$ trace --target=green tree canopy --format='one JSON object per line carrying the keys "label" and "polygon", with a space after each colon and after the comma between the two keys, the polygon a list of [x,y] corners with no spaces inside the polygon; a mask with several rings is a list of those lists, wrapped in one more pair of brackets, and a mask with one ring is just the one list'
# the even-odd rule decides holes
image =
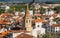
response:
{"label": "green tree canopy", "polygon": [[0,15],[2,12],[3,14],[5,10],[0,7]]}
{"label": "green tree canopy", "polygon": [[34,12],[34,7],[31,5],[29,5],[30,10],[33,10]]}
{"label": "green tree canopy", "polygon": [[15,11],[23,11],[24,10],[26,5],[22,4],[23,5],[19,4],[21,5],[10,6],[10,10],[13,10],[13,12],[15,7]]}
{"label": "green tree canopy", "polygon": [[45,8],[41,7],[42,8],[39,8],[41,14],[45,13]]}
{"label": "green tree canopy", "polygon": [[58,6],[54,8],[57,12],[60,12],[60,6]]}

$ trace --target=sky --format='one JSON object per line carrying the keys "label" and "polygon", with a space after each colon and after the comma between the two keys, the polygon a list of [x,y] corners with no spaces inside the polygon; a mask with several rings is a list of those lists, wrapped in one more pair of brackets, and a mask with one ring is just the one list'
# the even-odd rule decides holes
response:
{"label": "sky", "polygon": [[[0,2],[31,2],[33,0],[0,0]],[[35,0],[35,2],[40,2],[51,1],[60,1],[60,0]]]}

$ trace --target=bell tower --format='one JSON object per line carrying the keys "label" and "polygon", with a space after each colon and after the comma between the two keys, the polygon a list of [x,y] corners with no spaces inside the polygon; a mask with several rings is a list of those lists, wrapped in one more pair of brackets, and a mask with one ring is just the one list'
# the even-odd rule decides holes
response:
{"label": "bell tower", "polygon": [[25,25],[26,31],[29,31],[32,35],[32,20],[31,22],[32,16],[30,14],[29,8],[27,3],[27,5],[25,13]]}

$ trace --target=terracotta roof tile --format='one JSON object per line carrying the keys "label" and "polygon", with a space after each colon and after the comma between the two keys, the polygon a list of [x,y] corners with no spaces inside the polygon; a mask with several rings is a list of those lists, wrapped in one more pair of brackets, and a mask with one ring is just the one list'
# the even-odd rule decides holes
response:
{"label": "terracotta roof tile", "polygon": [[9,31],[5,31],[0,34],[5,35],[6,35],[10,33]]}
{"label": "terracotta roof tile", "polygon": [[2,20],[0,20],[0,24],[11,24],[11,23],[6,21],[6,22]]}
{"label": "terracotta roof tile", "polygon": [[46,20],[39,18],[38,18],[34,21],[37,22],[44,22]]}
{"label": "terracotta roof tile", "polygon": [[32,23],[35,23],[35,19],[32,19]]}
{"label": "terracotta roof tile", "polygon": [[60,27],[60,24],[53,24],[52,27]]}
{"label": "terracotta roof tile", "polygon": [[33,36],[23,33],[19,35],[15,38],[33,38]]}
{"label": "terracotta roof tile", "polygon": [[24,30],[11,30],[11,32],[16,33],[24,32],[25,33],[29,31]]}
{"label": "terracotta roof tile", "polygon": [[0,20],[0,24],[3,24],[3,20]]}
{"label": "terracotta roof tile", "polygon": [[4,13],[0,15],[2,17],[8,17],[12,15],[8,13]]}
{"label": "terracotta roof tile", "polygon": [[41,14],[34,14],[34,16],[41,16]]}
{"label": "terracotta roof tile", "polygon": [[55,18],[58,14],[56,13],[55,12],[52,16]]}

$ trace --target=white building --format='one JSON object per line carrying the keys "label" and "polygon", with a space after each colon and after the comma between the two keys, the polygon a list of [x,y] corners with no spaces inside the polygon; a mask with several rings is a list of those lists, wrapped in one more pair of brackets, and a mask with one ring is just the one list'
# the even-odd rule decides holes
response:
{"label": "white building", "polygon": [[3,31],[7,31],[7,29],[3,28],[1,30],[0,28],[0,33],[5,32]]}
{"label": "white building", "polygon": [[17,12],[16,10],[15,15],[17,15],[18,17],[19,13],[18,10]]}
{"label": "white building", "polygon": [[39,3],[37,3],[34,8],[37,9],[39,9],[41,7]]}
{"label": "white building", "polygon": [[6,13],[10,8],[10,7],[6,5],[5,8]]}
{"label": "white building", "polygon": [[60,24],[53,24],[52,27],[56,33],[57,32],[60,31]]}
{"label": "white building", "polygon": [[46,29],[42,28],[43,23],[41,22],[45,21],[39,18],[37,18],[35,22],[35,29],[33,29],[33,33],[32,33],[34,37],[37,37],[37,35],[41,35],[45,34],[45,30]]}
{"label": "white building", "polygon": [[24,33],[25,34],[30,35],[30,33],[28,32],[23,32],[25,31],[19,32],[16,31],[16,33],[13,32],[13,34],[12,32],[13,38],[15,38],[20,35]]}
{"label": "white building", "polygon": [[55,32],[58,31],[60,31],[60,27],[55,27]]}
{"label": "white building", "polygon": [[46,11],[46,15],[53,15],[54,13],[54,11],[52,10],[48,11],[47,9]]}

